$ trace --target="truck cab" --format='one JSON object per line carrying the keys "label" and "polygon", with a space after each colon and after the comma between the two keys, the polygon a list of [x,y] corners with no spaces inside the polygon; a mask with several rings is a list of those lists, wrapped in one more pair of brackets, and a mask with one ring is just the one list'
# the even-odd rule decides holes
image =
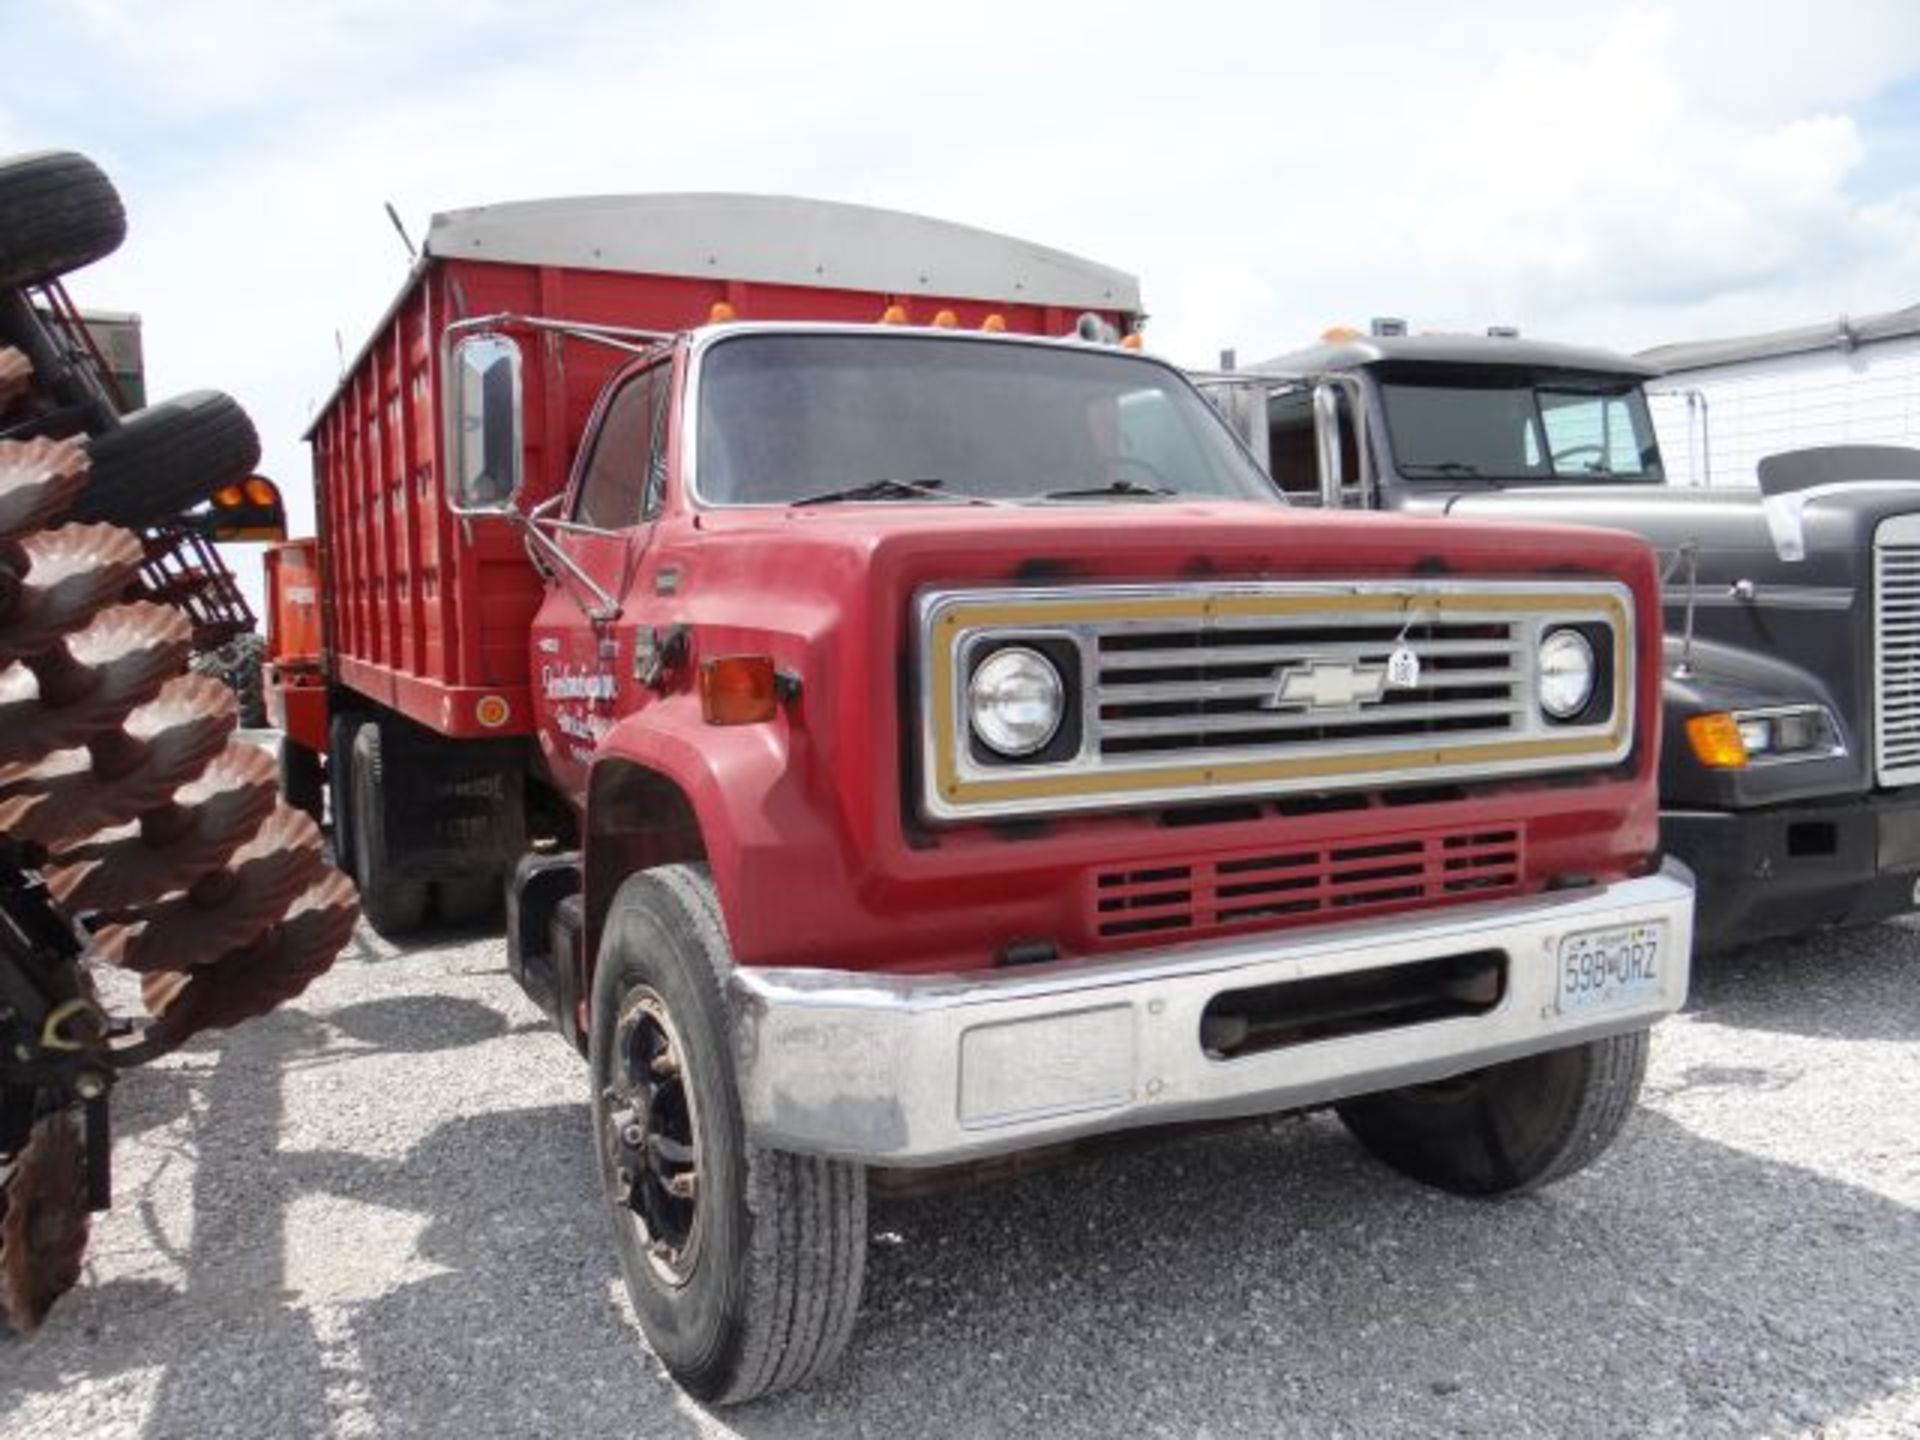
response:
{"label": "truck cab", "polygon": [[[1809,452],[1768,462],[1751,490],[1670,487],[1646,398],[1657,372],[1623,356],[1507,335],[1347,334],[1212,381],[1212,391],[1289,499],[1301,504],[1467,519],[1533,519],[1619,528],[1643,535],[1661,551],[1665,618],[1662,845],[1694,869],[1704,899],[1697,936],[1710,949],[1824,926],[1875,921],[1913,908],[1920,876],[1920,770],[1904,738],[1913,725],[1906,693],[1905,559],[1920,531],[1920,457],[1892,452]],[[1705,408],[1691,406],[1688,444],[1707,444]]]}

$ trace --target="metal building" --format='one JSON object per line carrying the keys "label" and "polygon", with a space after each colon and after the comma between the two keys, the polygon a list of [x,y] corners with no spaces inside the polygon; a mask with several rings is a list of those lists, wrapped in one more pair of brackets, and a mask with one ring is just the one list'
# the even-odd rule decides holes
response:
{"label": "metal building", "polygon": [[1751,487],[1760,458],[1783,451],[1819,445],[1870,444],[1920,446],[1920,304],[1903,309],[1743,337],[1663,345],[1643,352],[1637,357],[1665,373],[1649,390],[1668,475],[1672,483]]}

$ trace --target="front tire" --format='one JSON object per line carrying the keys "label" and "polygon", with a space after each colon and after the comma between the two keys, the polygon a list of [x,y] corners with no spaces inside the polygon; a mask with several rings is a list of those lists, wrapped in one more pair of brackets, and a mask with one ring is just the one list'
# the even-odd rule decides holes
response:
{"label": "front tire", "polygon": [[1649,1036],[1644,1030],[1510,1061],[1445,1081],[1355,1098],[1336,1107],[1347,1128],[1372,1155],[1413,1179],[1455,1193],[1485,1197],[1525,1193],[1571,1175],[1597,1159],[1617,1137],[1637,1102],[1647,1063]]}
{"label": "front tire", "polygon": [[866,1221],[865,1171],[857,1165],[763,1149],[747,1140],[732,1068],[731,1026],[723,987],[732,959],[713,886],[704,867],[670,866],[631,876],[615,896],[601,942],[592,991],[590,1057],[595,1145],[627,1290],[651,1347],[678,1383],[709,1403],[736,1403],[806,1382],[830,1368],[851,1335],[863,1281]]}

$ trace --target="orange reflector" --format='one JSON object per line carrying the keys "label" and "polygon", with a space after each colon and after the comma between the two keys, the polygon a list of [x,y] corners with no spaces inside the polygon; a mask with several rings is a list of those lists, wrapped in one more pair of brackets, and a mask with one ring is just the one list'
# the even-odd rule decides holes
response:
{"label": "orange reflector", "polygon": [[957,315],[952,309],[941,309],[934,317],[931,323],[935,328],[955,328],[959,324]]}
{"label": "orange reflector", "polygon": [[1734,717],[1727,712],[1711,712],[1691,717],[1685,723],[1690,746],[1701,763],[1709,768],[1738,769],[1747,767],[1749,756]]}
{"label": "orange reflector", "polygon": [[908,318],[906,308],[899,304],[890,304],[885,309],[879,321],[880,324],[903,325],[907,323]]}
{"label": "orange reflector", "polygon": [[703,719],[711,725],[739,725],[763,722],[773,718],[777,707],[775,668],[771,657],[748,655],[715,658],[702,663],[698,674]]}
{"label": "orange reflector", "polygon": [[475,705],[475,717],[479,724],[487,728],[498,728],[506,723],[511,713],[509,702],[503,697],[496,695],[488,695],[480,698]]}
{"label": "orange reflector", "polygon": [[1121,342],[1122,347],[1128,350],[1139,351],[1143,349],[1143,337],[1138,331],[1125,336]]}
{"label": "orange reflector", "polygon": [[255,506],[270,507],[280,503],[280,495],[273,483],[261,476],[254,476],[244,482],[243,489],[246,500]]}
{"label": "orange reflector", "polygon": [[981,327],[983,331],[991,333],[1004,333],[1007,329],[1007,323],[1003,315],[996,313],[990,313],[985,318]]}
{"label": "orange reflector", "polygon": [[215,492],[212,498],[215,505],[223,507],[236,507],[245,503],[247,496],[240,485],[229,485]]}
{"label": "orange reflector", "polygon": [[736,310],[732,304],[724,300],[717,300],[711,305],[709,313],[709,323],[716,324],[731,322],[736,318]]}

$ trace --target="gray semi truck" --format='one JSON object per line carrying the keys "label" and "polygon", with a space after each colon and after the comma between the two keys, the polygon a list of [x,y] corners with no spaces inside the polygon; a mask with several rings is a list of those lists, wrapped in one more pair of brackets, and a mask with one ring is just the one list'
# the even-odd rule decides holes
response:
{"label": "gray semi truck", "polygon": [[[1282,490],[1297,502],[1487,519],[1529,519],[1637,531],[1662,551],[1667,628],[1661,801],[1663,846],[1694,869],[1700,886],[1696,938],[1704,948],[1886,918],[1920,906],[1920,451],[1857,446],[1793,452],[1762,462],[1755,489],[1668,487],[1646,395],[1658,372],[1615,353],[1524,340],[1510,333],[1411,336],[1377,324],[1372,335],[1332,331],[1320,344],[1246,369],[1201,377]],[[1690,443],[1708,443],[1708,416],[1700,402],[1690,406]]]}

